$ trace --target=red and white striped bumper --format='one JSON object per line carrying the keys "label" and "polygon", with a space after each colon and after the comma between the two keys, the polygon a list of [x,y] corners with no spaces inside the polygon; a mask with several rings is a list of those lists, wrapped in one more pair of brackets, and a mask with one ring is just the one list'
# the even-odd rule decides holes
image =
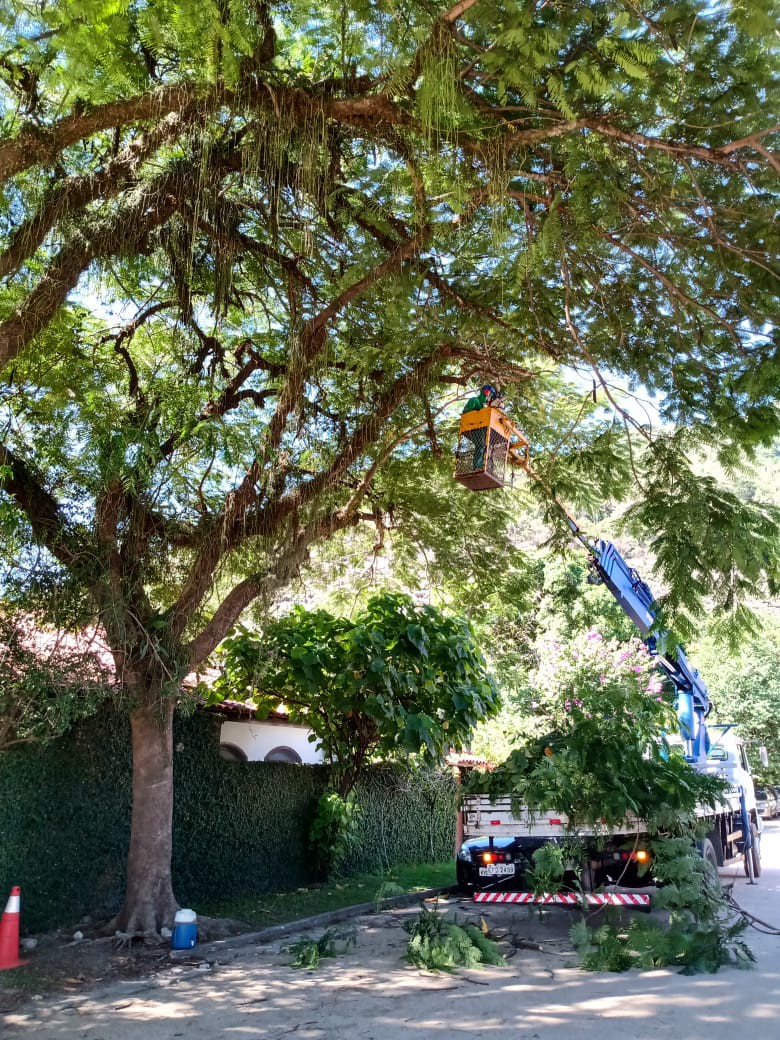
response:
{"label": "red and white striped bumper", "polygon": [[475,892],[473,898],[475,903],[506,903],[543,905],[592,906],[623,906],[643,908],[650,908],[651,898],[649,894],[627,893],[566,893],[542,894],[511,892]]}

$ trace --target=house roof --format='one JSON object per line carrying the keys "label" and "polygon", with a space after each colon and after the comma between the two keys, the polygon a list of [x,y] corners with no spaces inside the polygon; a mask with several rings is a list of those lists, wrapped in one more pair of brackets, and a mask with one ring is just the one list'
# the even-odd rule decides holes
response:
{"label": "house roof", "polygon": [[490,770],[493,766],[488,760],[480,756],[475,755],[469,752],[456,752],[451,750],[446,757],[446,763],[452,767],[465,769],[470,768],[482,768]]}
{"label": "house roof", "polygon": [[60,666],[66,663],[77,665],[84,674],[93,680],[111,683],[117,679],[114,660],[101,629],[90,626],[78,632],[72,632],[41,626],[32,615],[16,612],[13,617],[13,637],[25,651],[32,655],[42,664]]}
{"label": "house roof", "polygon": [[[216,704],[202,706],[203,710],[236,718],[247,718],[251,719],[256,717],[256,705],[250,701],[245,702],[230,700],[226,700]],[[283,710],[270,711],[265,718],[256,721],[289,722],[289,715]]]}

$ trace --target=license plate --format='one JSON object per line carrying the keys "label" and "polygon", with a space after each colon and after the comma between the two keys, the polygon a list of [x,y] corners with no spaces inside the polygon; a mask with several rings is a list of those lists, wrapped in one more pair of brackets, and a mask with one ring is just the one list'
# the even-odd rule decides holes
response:
{"label": "license plate", "polygon": [[494,864],[483,866],[478,868],[478,874],[483,877],[494,876],[513,876],[515,873],[515,864],[505,863],[507,864]]}

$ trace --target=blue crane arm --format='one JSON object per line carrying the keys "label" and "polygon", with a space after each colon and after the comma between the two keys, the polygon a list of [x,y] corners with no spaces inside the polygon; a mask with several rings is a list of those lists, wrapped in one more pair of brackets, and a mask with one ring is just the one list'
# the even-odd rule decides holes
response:
{"label": "blue crane arm", "polygon": [[659,647],[658,633],[654,629],[656,618],[655,601],[651,591],[635,569],[630,567],[613,544],[602,539],[588,544],[589,550],[590,581],[606,585],[624,612],[636,625],[653,657],[675,686],[677,696],[676,705],[681,734],[686,743],[687,757],[696,760],[706,757],[710,742],[704,721],[711,707],[708,689],[696,669],[691,666],[682,647],[678,646],[671,652],[667,653]]}
{"label": "blue crane arm", "polygon": [[644,638],[651,635],[655,621],[654,598],[651,591],[635,569],[630,567],[613,544],[601,539],[590,545],[591,554],[589,560],[591,575],[595,575],[591,583],[604,583],[628,617],[633,621]]}

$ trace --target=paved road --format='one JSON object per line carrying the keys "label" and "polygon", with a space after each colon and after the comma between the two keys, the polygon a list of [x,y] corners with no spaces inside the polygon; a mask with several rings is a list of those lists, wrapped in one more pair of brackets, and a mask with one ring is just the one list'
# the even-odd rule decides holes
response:
{"label": "paved road", "polygon": [[[723,969],[718,974],[686,977],[667,970],[619,975],[585,973],[572,966],[570,958],[555,952],[541,954],[520,950],[506,968],[437,976],[412,970],[400,960],[407,938],[400,925],[411,911],[398,911],[358,921],[358,948],[307,973],[283,966],[278,945],[248,948],[221,955],[225,963],[207,971],[174,974],[152,981],[125,983],[82,997],[43,1002],[6,1017],[3,1037],[28,1040],[211,1040],[217,1036],[237,1040],[456,1040],[606,1040],[754,1040],[780,1038],[780,937],[748,932],[748,940],[758,960],[753,970]],[[764,872],[758,885],[749,887],[740,872],[735,877],[734,895],[744,908],[766,921],[780,926],[780,822],[769,823],[763,841]],[[557,923],[550,917],[551,935]]]}

